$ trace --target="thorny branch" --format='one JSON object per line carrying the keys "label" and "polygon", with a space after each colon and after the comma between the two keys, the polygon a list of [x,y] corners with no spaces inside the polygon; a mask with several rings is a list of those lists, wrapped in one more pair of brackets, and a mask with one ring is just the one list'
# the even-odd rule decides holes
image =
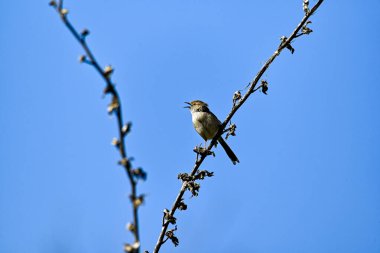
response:
{"label": "thorny branch", "polygon": [[119,150],[121,158],[119,163],[125,170],[131,186],[131,193],[130,198],[133,211],[133,223],[129,223],[127,226],[128,230],[134,235],[134,244],[125,244],[124,250],[127,252],[139,253],[140,249],[139,227],[138,218],[138,209],[144,200],[144,195],[137,196],[137,191],[136,186],[139,178],[140,179],[146,180],[146,173],[141,168],[133,169],[131,162],[132,159],[127,157],[125,142],[125,138],[131,127],[131,123],[124,124],[123,122],[121,102],[119,95],[111,79],[111,76],[113,72],[113,68],[109,65],[102,69],[96,59],[89,47],[86,41],[86,37],[89,35],[89,31],[86,29],[79,33],[74,27],[68,19],[68,9],[63,8],[63,0],[58,0],[58,2],[53,0],[48,4],[51,6],[57,11],[62,21],[84,50],[85,55],[80,56],[79,61],[82,63],[86,63],[94,67],[104,80],[106,84],[104,91],[104,94],[111,95],[111,102],[108,106],[108,112],[115,115],[117,120],[118,132],[119,137],[113,139],[112,144]]}
{"label": "thorny branch", "polygon": [[[289,49],[293,54],[295,49],[291,46],[291,42],[296,38],[302,35],[311,33],[313,31],[306,26],[310,23],[308,20],[320,6],[324,0],[320,0],[314,5],[312,9],[309,9],[309,0],[303,0],[303,7],[305,15],[289,37],[281,36],[281,43],[274,53],[266,62],[248,86],[248,89],[243,97],[239,92],[234,94],[234,102],[231,110],[221,125],[218,132],[204,152],[200,153],[200,157],[198,160],[198,155],[190,175],[185,174],[189,177],[194,177],[197,173],[199,168],[207,156],[212,153],[211,149],[216,145],[218,139],[224,132],[227,125],[238,110],[253,93],[260,89],[266,94],[268,88],[268,84],[264,79],[260,86],[256,88],[256,86],[265,72],[271,64],[280,54],[284,48]],[[189,182],[195,182],[183,180],[181,188],[169,212],[166,208],[165,216],[175,219],[174,215],[176,211],[180,207],[183,202],[183,195],[188,188]],[[164,222],[155,247],[153,253],[158,253],[162,245],[167,241],[169,237],[166,233],[170,231],[169,236],[173,237],[173,230],[168,230],[170,222]],[[176,247],[178,244],[178,240],[176,237],[175,245]],[[163,238],[167,236],[166,240]]]}

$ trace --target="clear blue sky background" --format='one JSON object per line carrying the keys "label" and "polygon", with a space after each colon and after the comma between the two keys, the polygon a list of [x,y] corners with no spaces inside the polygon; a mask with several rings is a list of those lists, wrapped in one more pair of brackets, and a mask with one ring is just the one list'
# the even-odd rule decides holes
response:
{"label": "clear blue sky background", "polygon": [[[313,33],[294,42],[295,55],[285,51],[264,76],[270,84],[269,96],[256,93],[236,115],[237,136],[228,141],[242,162],[234,167],[220,148],[216,148],[216,158],[208,158],[202,168],[216,172],[214,177],[203,182],[198,198],[185,197],[190,209],[177,214],[180,246],[165,245],[162,252],[338,253],[380,253],[380,177],[379,146],[380,142],[379,89],[380,2],[376,0],[365,1],[326,1],[312,20]],[[120,156],[110,144],[116,133],[115,119],[107,115],[106,108],[109,98],[102,99],[103,81],[91,67],[78,64],[77,58],[83,52],[46,1],[0,1],[0,42],[0,252],[58,253],[121,252],[123,243],[133,239],[124,226],[132,218],[128,198],[129,186],[124,172],[116,163]],[[189,112],[182,108],[184,101],[199,99],[207,101],[216,115],[223,120],[230,109],[233,92],[244,87],[278,46],[280,36],[290,34],[303,15],[301,0],[284,1],[170,0],[149,1],[143,0],[67,1],[65,6],[70,9],[70,18],[78,29],[89,28],[91,32],[88,40],[101,65],[111,64],[115,67],[114,80],[122,98],[125,118],[133,122],[133,129],[127,140],[127,153],[135,158],[134,165],[143,167],[148,173],[148,181],[138,186],[139,193],[147,193],[147,202],[141,209],[140,218],[143,249],[152,250],[160,230],[162,210],[170,207],[180,187],[176,174],[190,171],[195,157],[192,148],[203,141],[193,130]]]}

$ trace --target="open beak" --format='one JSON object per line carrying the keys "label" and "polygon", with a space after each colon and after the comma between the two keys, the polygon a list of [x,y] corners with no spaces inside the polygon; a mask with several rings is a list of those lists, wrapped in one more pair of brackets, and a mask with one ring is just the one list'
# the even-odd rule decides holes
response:
{"label": "open beak", "polygon": [[189,102],[184,102],[184,103],[189,105],[187,106],[182,107],[184,108],[190,108],[191,104]]}

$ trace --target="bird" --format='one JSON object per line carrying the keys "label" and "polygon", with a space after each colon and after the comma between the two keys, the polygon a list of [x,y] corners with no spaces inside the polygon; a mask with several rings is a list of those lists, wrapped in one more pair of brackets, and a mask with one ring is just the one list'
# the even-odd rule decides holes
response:
{"label": "bird", "polygon": [[[213,139],[217,133],[221,124],[220,120],[209,110],[208,104],[200,100],[195,100],[191,102],[185,102],[188,106],[183,107],[190,109],[192,117],[192,122],[194,127],[197,132],[205,141],[205,147],[208,140]],[[234,165],[240,162],[239,160],[232,150],[224,140],[222,137],[219,137],[217,141],[219,142]]]}

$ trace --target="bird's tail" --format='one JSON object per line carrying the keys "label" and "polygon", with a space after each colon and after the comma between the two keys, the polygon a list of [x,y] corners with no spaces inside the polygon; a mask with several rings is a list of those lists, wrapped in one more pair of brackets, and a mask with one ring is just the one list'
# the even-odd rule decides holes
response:
{"label": "bird's tail", "polygon": [[224,140],[221,136],[219,139],[218,137],[218,141],[221,145],[225,151],[229,158],[230,158],[234,165],[237,163],[239,163],[239,161],[237,157],[232,150]]}

